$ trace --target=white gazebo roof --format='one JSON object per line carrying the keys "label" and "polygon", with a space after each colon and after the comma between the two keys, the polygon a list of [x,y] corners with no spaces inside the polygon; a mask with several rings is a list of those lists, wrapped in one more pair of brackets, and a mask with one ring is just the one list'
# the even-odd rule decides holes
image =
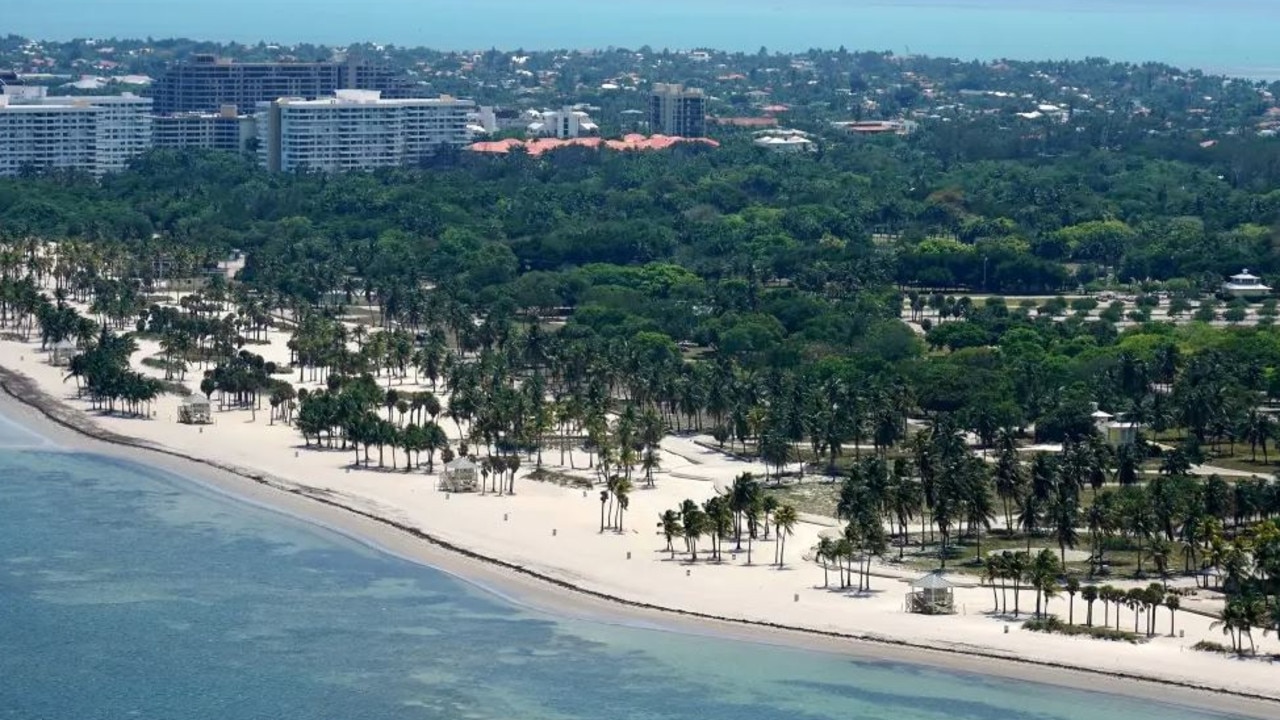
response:
{"label": "white gazebo roof", "polygon": [[74,350],[77,346],[75,342],[67,337],[55,343],[53,347],[56,350]]}
{"label": "white gazebo roof", "polygon": [[182,404],[186,406],[209,406],[210,402],[208,398],[200,395],[193,395],[185,397],[182,401]]}
{"label": "white gazebo roof", "polygon": [[913,581],[910,584],[913,589],[936,590],[941,590],[952,589],[954,585],[941,576],[939,573],[935,572]]}
{"label": "white gazebo roof", "polygon": [[452,471],[455,470],[476,469],[477,465],[468,458],[464,456],[455,459],[446,465],[445,468]]}
{"label": "white gazebo roof", "polygon": [[1260,277],[1250,274],[1246,267],[1241,273],[1230,276],[1230,279],[1234,281],[1254,281],[1261,280]]}

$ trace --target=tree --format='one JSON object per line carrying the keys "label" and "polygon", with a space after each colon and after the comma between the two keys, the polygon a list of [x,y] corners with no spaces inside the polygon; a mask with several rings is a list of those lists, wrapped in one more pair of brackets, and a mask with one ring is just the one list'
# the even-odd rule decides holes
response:
{"label": "tree", "polygon": [[785,547],[787,537],[793,534],[794,528],[798,520],[798,515],[794,507],[790,505],[782,505],[775,514],[774,521],[778,534],[778,553],[777,564],[780,569],[785,563]]}
{"label": "tree", "polygon": [[1179,609],[1181,604],[1180,597],[1176,594],[1168,594],[1163,602],[1168,609],[1170,614],[1170,637],[1175,637],[1175,626],[1176,614]]}
{"label": "tree", "polygon": [[680,519],[679,513],[673,510],[667,510],[659,516],[659,520],[658,525],[662,532],[666,541],[666,550],[671,553],[671,559],[675,560],[675,551],[672,540],[676,537],[682,536],[683,530]]}
{"label": "tree", "polygon": [[1046,609],[1048,599],[1057,593],[1056,577],[1060,569],[1057,557],[1047,548],[1036,555],[1026,570],[1028,583],[1036,593],[1036,617],[1042,617],[1042,599]]}
{"label": "tree", "polygon": [[1080,588],[1081,599],[1087,604],[1086,624],[1089,628],[1093,626],[1093,603],[1099,599],[1099,588],[1091,583]]}
{"label": "tree", "polygon": [[1074,599],[1077,593],[1082,590],[1079,580],[1073,576],[1068,579],[1063,588],[1069,597],[1069,625],[1074,625]]}
{"label": "tree", "polygon": [[601,507],[600,527],[599,532],[603,533],[606,528],[606,506],[610,499],[612,493],[608,490],[602,490],[599,496]]}
{"label": "tree", "polygon": [[697,562],[697,541],[707,531],[708,519],[703,511],[695,505],[690,508],[686,508],[682,513],[681,523],[689,552],[691,561]]}

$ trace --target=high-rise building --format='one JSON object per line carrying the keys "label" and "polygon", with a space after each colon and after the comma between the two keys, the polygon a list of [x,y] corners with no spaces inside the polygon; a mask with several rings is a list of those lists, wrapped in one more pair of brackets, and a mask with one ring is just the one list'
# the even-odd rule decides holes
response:
{"label": "high-rise building", "polygon": [[654,85],[650,99],[649,117],[650,131],[654,133],[682,137],[704,137],[706,133],[706,97],[702,90],[693,88],[686,88],[678,84],[665,84],[659,83]]}
{"label": "high-rise building", "polygon": [[154,145],[160,148],[194,148],[235,152],[243,152],[249,149],[250,143],[257,136],[255,116],[238,114],[235,107],[229,105],[214,113],[184,113],[154,117],[153,125]]}
{"label": "high-rise building", "polygon": [[431,156],[443,145],[462,146],[469,141],[468,114],[476,109],[473,102],[445,96],[433,99],[383,99],[378,91],[341,89],[333,97],[314,100],[285,98],[260,105],[257,122],[260,160],[271,171],[313,171],[334,172],[416,164]]}
{"label": "high-rise building", "polygon": [[26,168],[42,169],[59,168],[79,169],[98,175],[123,170],[130,159],[150,148],[152,141],[151,100],[130,95],[54,97],[45,95],[41,89],[28,88],[23,93],[0,93],[0,175],[14,175]]}
{"label": "high-rise building", "polygon": [[283,97],[313,99],[331,95],[336,89],[349,88],[379,90],[389,97],[408,96],[408,85],[396,72],[383,65],[365,63],[354,58],[342,61],[314,62],[237,62],[208,55],[196,55],[191,60],[174,64],[150,88],[157,113],[215,112],[225,105],[233,105],[242,113],[252,112],[258,103],[270,102]]}

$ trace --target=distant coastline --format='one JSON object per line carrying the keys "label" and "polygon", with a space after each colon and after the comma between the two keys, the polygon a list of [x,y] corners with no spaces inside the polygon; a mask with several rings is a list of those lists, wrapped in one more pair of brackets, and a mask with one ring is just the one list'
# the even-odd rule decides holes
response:
{"label": "distant coastline", "polygon": [[1002,59],[1045,60],[1099,57],[1128,62],[1159,62],[1253,79],[1280,78],[1270,35],[1280,18],[1280,6],[1259,0],[1239,0],[1211,5],[1177,0],[1159,6],[1140,0],[1091,1],[1032,7],[1006,0],[841,3],[822,0],[782,4],[768,0],[683,2],[660,0],[646,4],[643,12],[618,4],[570,1],[551,10],[505,0],[478,0],[457,13],[404,0],[377,0],[378,14],[327,0],[316,0],[302,16],[293,4],[233,0],[205,8],[174,5],[164,0],[135,2],[136,13],[126,18],[113,6],[92,0],[50,0],[26,4],[8,17],[6,31],[40,39],[64,40],[79,37],[198,37],[246,43],[320,43],[340,46],[357,41],[447,49],[664,48],[714,48],[752,52],[763,46],[771,51],[802,52],[810,48],[844,48],[984,60]]}

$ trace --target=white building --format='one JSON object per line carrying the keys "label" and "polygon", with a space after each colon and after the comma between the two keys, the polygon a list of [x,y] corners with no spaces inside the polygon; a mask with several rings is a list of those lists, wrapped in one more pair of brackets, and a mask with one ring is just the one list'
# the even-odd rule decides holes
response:
{"label": "white building", "polygon": [[202,113],[196,112],[157,116],[153,120],[153,136],[155,148],[195,148],[233,152],[245,152],[251,140],[257,137],[256,118],[252,115],[239,115],[235,105],[226,105],[218,113]]}
{"label": "white building", "polygon": [[0,176],[17,174],[25,168],[65,168],[82,170],[98,175],[123,170],[129,160],[152,146],[151,100],[127,94],[118,96],[53,97],[45,95],[43,89],[6,87],[6,92],[0,95]]}
{"label": "white building", "polygon": [[259,106],[257,129],[261,162],[271,171],[312,171],[335,172],[415,164],[432,155],[443,145],[463,146],[470,141],[468,114],[474,110],[474,102],[444,96],[433,99],[382,99],[379,90],[337,90],[334,97],[311,100],[285,98]]}
{"label": "white building", "polygon": [[753,144],[758,147],[777,152],[802,152],[815,150],[816,146],[807,133],[798,130],[786,129],[772,129],[757,132]]}
{"label": "white building", "polygon": [[527,127],[528,133],[533,136],[542,137],[552,137],[560,139],[567,139],[596,134],[599,130],[598,124],[594,123],[586,112],[567,107],[557,111],[530,111],[530,117],[531,121]]}
{"label": "white building", "polygon": [[1262,282],[1262,278],[1251,274],[1246,268],[1240,273],[1229,277],[1227,281],[1222,284],[1222,293],[1233,297],[1252,298],[1265,297],[1271,293],[1271,288]]}

